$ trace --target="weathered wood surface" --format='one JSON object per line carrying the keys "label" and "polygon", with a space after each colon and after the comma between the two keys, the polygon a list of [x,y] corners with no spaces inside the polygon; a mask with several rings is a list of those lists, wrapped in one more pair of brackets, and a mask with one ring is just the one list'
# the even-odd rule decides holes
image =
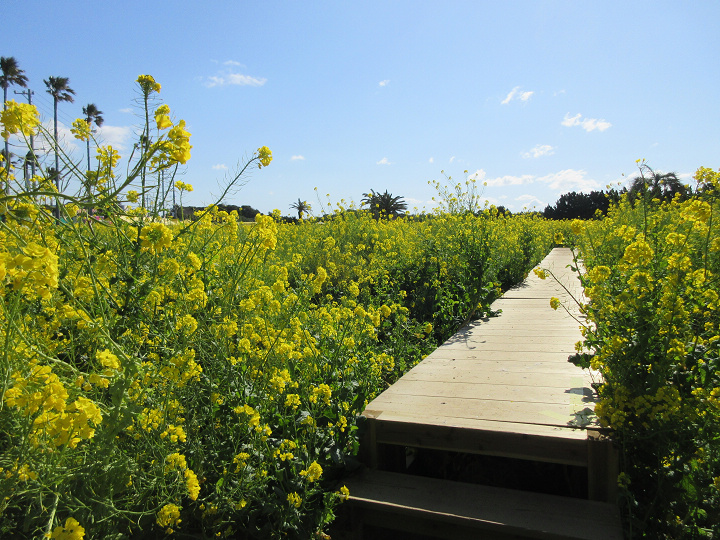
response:
{"label": "weathered wood surface", "polygon": [[[577,444],[586,445],[586,428],[591,420],[593,407],[592,375],[568,362],[568,357],[575,352],[575,344],[582,339],[579,307],[575,300],[582,297],[582,288],[576,274],[568,266],[573,264],[571,249],[554,249],[539,266],[551,270],[557,279],[542,280],[533,273],[519,286],[509,291],[492,305],[492,311],[503,310],[499,315],[473,322],[461,330],[368,405],[364,413],[373,423],[374,443],[400,444],[439,448],[448,446],[443,439],[456,437],[459,451],[471,451],[560,462],[572,464],[587,463],[587,449],[578,450]],[[551,297],[558,297],[567,308],[551,309]],[[567,451],[560,450],[564,438],[568,443]],[[518,442],[524,440],[527,444],[517,447]]]}
{"label": "weathered wood surface", "polygon": [[478,538],[496,539],[525,538],[568,540],[621,540],[622,534],[617,525],[619,518],[618,509],[610,505],[591,501],[477,485],[459,483],[407,475],[368,470],[363,475],[348,482],[353,504],[361,511],[364,524],[408,531],[445,539]]}

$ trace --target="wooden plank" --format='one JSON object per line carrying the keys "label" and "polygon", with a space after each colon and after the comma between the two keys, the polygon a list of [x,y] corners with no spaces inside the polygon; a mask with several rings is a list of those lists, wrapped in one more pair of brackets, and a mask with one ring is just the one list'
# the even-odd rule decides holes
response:
{"label": "wooden plank", "polygon": [[480,373],[493,372],[521,373],[525,372],[540,373],[553,373],[571,376],[583,377],[585,373],[569,362],[561,362],[555,361],[549,362],[520,359],[511,360],[505,359],[497,359],[498,355],[494,355],[492,360],[480,358],[455,358],[429,357],[406,374],[426,371],[431,372],[440,372],[444,370],[451,372],[455,370],[470,371],[476,371]]}
{"label": "wooden plank", "polygon": [[594,391],[581,385],[582,380],[577,381],[581,384],[577,388],[563,385],[543,386],[537,384],[533,385],[511,386],[500,384],[488,384],[477,382],[424,380],[414,379],[404,379],[397,381],[387,393],[403,395],[450,397],[461,399],[472,399],[559,403],[575,404],[586,403],[594,403]]}
{"label": "wooden plank", "polygon": [[[538,429],[538,433],[531,433],[528,425],[505,423],[490,421],[467,422],[468,426],[446,425],[435,423],[426,418],[392,417],[384,413],[370,423],[376,424],[377,443],[420,448],[487,455],[588,467],[588,446],[584,431],[564,428],[547,429],[543,431]],[[452,424],[459,424],[454,418]]]}
{"label": "wooden plank", "polygon": [[[513,535],[517,538],[529,538],[563,540],[621,540],[622,534],[618,510],[614,506],[593,501],[526,492],[377,471],[365,471],[362,476],[349,479],[346,483],[350,491],[350,504],[362,507],[364,518],[370,523],[397,530],[411,531],[417,520],[443,524],[434,531],[446,531],[441,538],[465,538],[473,528],[480,533],[477,537],[489,538],[483,533]],[[382,512],[382,520],[373,520],[372,512]]]}
{"label": "wooden plank", "polygon": [[575,440],[586,440],[588,432],[584,429],[562,426],[506,422],[494,420],[475,419],[430,415],[421,411],[377,411],[366,409],[364,415],[370,420],[386,423],[394,422],[398,424],[405,423],[424,423],[430,426],[440,426],[477,429],[483,431],[496,431],[504,433],[529,434],[567,438]]}
{"label": "wooden plank", "polygon": [[578,419],[577,415],[580,411],[574,405],[539,402],[506,401],[446,397],[403,395],[396,395],[383,393],[369,405],[370,410],[401,412],[407,409],[424,410],[429,415],[472,419],[493,420],[521,423],[560,426],[568,426]]}
{"label": "wooden plank", "polygon": [[432,361],[437,359],[454,360],[476,360],[507,362],[551,362],[560,366],[570,367],[570,369],[581,373],[581,369],[568,362],[568,358],[577,351],[574,351],[542,351],[524,350],[518,347],[516,350],[492,350],[490,351],[463,349],[459,347],[444,347],[437,349],[422,362]]}
{"label": "wooden plank", "polygon": [[572,389],[574,393],[578,394],[577,388],[584,388],[583,395],[590,395],[594,393],[589,383],[589,379],[567,375],[552,373],[535,373],[531,371],[518,373],[466,370],[441,370],[437,372],[426,368],[413,373],[409,373],[403,378],[403,382],[418,381],[423,381],[472,384],[508,386],[513,385],[519,389],[531,386],[551,387],[562,392]]}

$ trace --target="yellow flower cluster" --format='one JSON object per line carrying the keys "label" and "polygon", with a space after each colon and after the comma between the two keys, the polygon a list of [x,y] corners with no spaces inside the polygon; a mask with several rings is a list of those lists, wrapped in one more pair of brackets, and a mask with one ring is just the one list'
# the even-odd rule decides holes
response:
{"label": "yellow flower cluster", "polygon": [[50,251],[50,249],[33,242],[21,248],[15,256],[10,252],[0,252],[0,281],[8,281],[12,284],[12,288],[16,291],[20,290],[27,298],[34,298],[49,299],[54,289],[58,287],[59,270],[58,263],[58,256]]}
{"label": "yellow flower cluster", "polygon": [[272,159],[272,153],[267,146],[263,146],[258,149],[258,158],[260,162],[259,165],[261,167],[267,167],[271,163]]}
{"label": "yellow flower cluster", "polygon": [[144,96],[148,96],[153,92],[159,93],[161,89],[161,85],[155,81],[155,79],[150,75],[140,75],[137,80],[137,84],[138,83]]}
{"label": "yellow flower cluster", "polygon": [[172,242],[172,232],[164,223],[154,222],[142,228],[140,235],[140,246],[144,251],[148,251],[154,254],[158,254],[165,249],[169,248]]}
{"label": "yellow flower cluster", "polygon": [[77,140],[87,141],[91,135],[90,127],[89,123],[83,119],[77,119],[72,123],[71,132]]}
{"label": "yellow flower cluster", "polygon": [[30,104],[18,103],[13,100],[10,100],[5,103],[4,111],[0,111],[0,122],[3,128],[0,134],[3,138],[7,140],[11,134],[15,134],[20,133],[26,136],[35,135],[40,124],[39,114],[36,107]]}
{"label": "yellow flower cluster", "polygon": [[302,470],[299,474],[307,479],[311,483],[316,481],[323,475],[323,470],[321,466],[314,460],[306,470]]}
{"label": "yellow flower cluster", "polygon": [[199,482],[195,473],[189,468],[187,466],[186,460],[184,455],[178,453],[174,453],[167,456],[165,462],[166,460],[165,472],[170,473],[174,471],[181,473],[184,478],[188,494],[191,500],[197,500],[200,490]]}
{"label": "yellow flower cluster", "polygon": [[8,406],[18,408],[26,417],[34,417],[28,437],[35,448],[49,444],[55,447],[66,445],[74,449],[83,439],[91,439],[95,433],[94,427],[102,423],[102,414],[96,404],[83,396],[68,404],[69,394],[62,382],[49,366],[38,365],[36,361],[30,361],[29,372],[16,371],[12,376],[14,383],[5,393],[4,400]]}
{"label": "yellow flower cluster", "polygon": [[80,525],[78,521],[71,517],[68,517],[63,526],[57,526],[49,536],[53,540],[82,540],[85,535],[85,529]]}
{"label": "yellow flower cluster", "polygon": [[174,504],[165,504],[158,513],[156,519],[157,524],[163,527],[177,526],[181,523],[180,514],[181,507]]}

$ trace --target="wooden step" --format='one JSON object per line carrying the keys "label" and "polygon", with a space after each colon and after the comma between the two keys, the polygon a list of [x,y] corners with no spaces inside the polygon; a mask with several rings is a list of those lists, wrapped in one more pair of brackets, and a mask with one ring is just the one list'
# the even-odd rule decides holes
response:
{"label": "wooden step", "polygon": [[356,537],[363,538],[362,529],[366,526],[405,532],[426,537],[452,540],[475,539],[616,540],[623,538],[619,512],[616,506],[606,503],[477,485],[374,470],[366,470],[345,482],[350,492],[349,504],[352,508]]}
{"label": "wooden step", "polygon": [[374,461],[373,450],[380,444],[487,455],[564,464],[583,467],[588,466],[588,444],[587,433],[583,430],[538,424],[532,425],[486,419],[456,417],[452,418],[436,416],[421,412],[413,413],[397,410],[384,412],[377,418],[368,417],[368,437],[362,444],[368,451],[368,465],[375,469],[382,466]]}

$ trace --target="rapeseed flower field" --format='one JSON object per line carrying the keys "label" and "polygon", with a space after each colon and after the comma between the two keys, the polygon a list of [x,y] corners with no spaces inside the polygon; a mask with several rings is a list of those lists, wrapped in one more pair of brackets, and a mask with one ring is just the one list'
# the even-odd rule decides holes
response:
{"label": "rapeseed flower field", "polygon": [[[580,274],[587,298],[582,307],[587,319],[575,363],[602,373],[603,383],[598,385],[599,400],[594,410],[603,426],[610,428],[620,454],[619,501],[629,538],[716,538],[720,533],[720,319],[718,311],[720,264],[720,235],[718,231],[720,172],[701,167],[694,176],[698,186],[693,196],[665,201],[651,199],[647,190],[633,205],[625,198],[602,220],[572,222],[570,236],[579,249],[586,270]],[[652,172],[644,162],[639,162],[641,176]]]}
{"label": "rapeseed flower field", "polygon": [[[708,538],[720,535],[720,358],[718,197],[720,173],[702,167],[696,172],[697,190],[688,199],[620,201],[603,219],[554,223],[530,214],[509,216],[479,205],[474,185],[437,186],[441,207],[431,215],[379,219],[368,211],[339,207],[323,217],[286,225],[277,215],[259,215],[251,226],[212,205],[187,222],[166,217],[168,186],[191,192],[192,186],[174,178],[179,166],[191,159],[190,132],[157,97],[162,88],[150,75],[137,79],[145,121],[126,173],[118,171],[119,152],[108,145],[97,148],[95,169],[82,172],[64,155],[65,167],[81,187],[74,194],[60,188],[56,172],[45,170],[20,186],[9,164],[2,163],[0,206],[0,536],[57,539],[159,537],[321,538],[349,493],[341,479],[356,467],[365,405],[467,321],[489,311],[491,302],[502,290],[522,280],[556,243],[577,247],[577,268],[587,296],[582,302],[584,338],[573,361],[599,373],[597,417],[611,431],[621,454],[620,499],[629,537]],[[35,108],[9,101],[0,119],[3,136],[29,137],[43,129]],[[228,191],[250,167],[270,167],[273,152],[261,145],[230,182]],[[71,132],[81,141],[93,135],[80,119]],[[552,299],[548,309],[562,309],[559,299]]]}
{"label": "rapeseed flower field", "polygon": [[[440,213],[422,218],[373,219],[371,212],[339,209],[322,220],[283,225],[276,216],[259,215],[250,227],[212,205],[189,222],[165,218],[161,173],[187,192],[193,187],[173,178],[178,166],[190,159],[190,135],[158,97],[161,87],[150,75],[138,77],[145,122],[126,174],[118,172],[119,153],[110,146],[98,147],[93,171],[69,170],[81,187],[73,195],[59,188],[52,171],[43,170],[25,186],[15,182],[10,165],[0,171],[4,184],[0,230],[0,536],[57,538],[206,537],[304,538],[322,534],[334,517],[333,509],[349,496],[341,478],[354,468],[363,425],[360,413],[368,402],[470,318],[485,311],[501,287],[517,282],[550,250],[557,225],[532,216],[504,217],[489,209],[474,213]],[[27,137],[43,129],[34,108],[10,102],[2,117],[3,134]],[[263,145],[242,168],[271,166],[272,152]],[[79,140],[93,136],[80,119],[72,127]]]}

